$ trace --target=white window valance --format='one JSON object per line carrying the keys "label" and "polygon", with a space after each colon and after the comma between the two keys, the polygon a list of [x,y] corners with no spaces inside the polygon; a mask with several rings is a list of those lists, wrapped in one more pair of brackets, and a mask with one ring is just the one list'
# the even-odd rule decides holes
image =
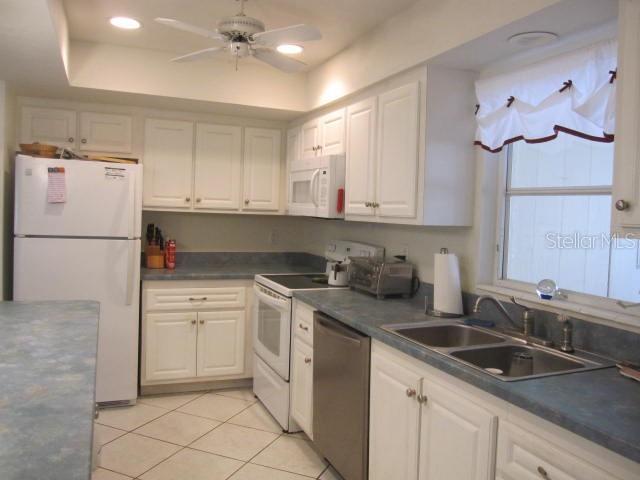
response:
{"label": "white window valance", "polygon": [[610,39],[585,48],[560,55],[515,71],[476,80],[477,110],[477,127],[475,144],[492,152],[499,152],[504,145],[520,140],[532,143],[548,141],[556,138],[560,131],[596,141],[612,142],[615,129],[615,82],[617,67],[617,42]]}

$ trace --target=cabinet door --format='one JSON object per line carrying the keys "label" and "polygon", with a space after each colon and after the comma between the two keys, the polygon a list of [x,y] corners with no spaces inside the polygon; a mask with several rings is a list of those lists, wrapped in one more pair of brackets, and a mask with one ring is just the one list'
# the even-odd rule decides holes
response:
{"label": "cabinet door", "polygon": [[541,438],[501,418],[498,436],[498,445],[495,480],[538,480],[542,479],[555,480],[618,480],[620,479],[598,467],[598,458],[591,454],[590,462],[578,457],[554,444],[549,438]]}
{"label": "cabinet door", "polygon": [[301,152],[302,158],[305,158],[317,156],[319,152],[317,150],[320,145],[320,119],[315,119],[308,122],[301,127]]}
{"label": "cabinet door", "polygon": [[145,380],[150,381],[189,378],[196,376],[196,344],[197,338],[196,313],[184,312],[186,313],[146,313],[145,318],[145,337],[144,342],[145,360]]}
{"label": "cabinet door", "polygon": [[198,124],[196,132],[195,173],[194,187],[195,203],[195,208],[203,208],[233,210],[240,210],[240,200],[242,160],[242,127],[205,124]]}
{"label": "cabinet door", "polygon": [[377,157],[377,186],[376,203],[378,204],[377,215],[381,217],[416,217],[418,157],[418,126],[419,84],[416,82],[380,95],[379,100],[378,146]]}
{"label": "cabinet door", "polygon": [[345,109],[343,108],[325,115],[320,120],[320,155],[345,154]]}
{"label": "cabinet door", "polygon": [[245,310],[232,310],[234,311],[198,312],[197,371],[197,376],[219,376],[239,374],[244,372],[245,316]]}
{"label": "cabinet door", "polygon": [[421,387],[421,376],[399,363],[384,351],[372,352],[371,359],[369,455],[369,480],[386,480],[393,479],[414,480],[418,479],[418,460],[420,417],[420,406],[416,399]]}
{"label": "cabinet door", "polygon": [[[638,53],[640,46],[640,37],[638,33],[640,26],[640,3],[627,0],[620,2],[619,25],[618,78],[615,83],[617,88],[614,181],[612,198],[613,208],[612,221],[614,229],[621,233],[631,232],[639,235],[640,223],[640,64]],[[618,201],[624,202],[619,210],[615,207]]]}
{"label": "cabinet door", "polygon": [[374,215],[374,209],[366,204],[373,203],[375,196],[375,170],[376,160],[375,156],[376,136],[377,98],[373,97],[348,107],[347,112],[346,168],[346,202],[345,211],[346,215]]}
{"label": "cabinet door", "polygon": [[72,148],[75,146],[76,138],[76,112],[68,110],[30,107],[22,107],[21,132],[21,143],[32,143],[36,142]]}
{"label": "cabinet door", "polygon": [[292,369],[291,376],[291,414],[293,418],[310,438],[313,439],[312,425],[313,421],[313,349],[305,343],[300,338],[294,338],[291,356]]}
{"label": "cabinet door", "polygon": [[497,423],[497,417],[457,393],[451,391],[440,385],[432,383],[425,379],[423,385],[423,394],[427,399],[422,408],[420,442],[420,480],[438,480],[447,479],[470,480],[493,480],[493,464]]}
{"label": "cabinet door", "polygon": [[280,183],[280,152],[281,130],[246,128],[245,133],[244,162],[244,210],[270,210],[275,211],[279,209]]}
{"label": "cabinet door", "polygon": [[80,112],[80,150],[89,151],[120,153],[132,153],[132,120],[131,116],[110,114],[85,112]]}
{"label": "cabinet door", "polygon": [[193,126],[191,122],[157,119],[147,119],[145,123],[144,172],[144,206],[182,208],[189,208],[191,204],[193,157]]}

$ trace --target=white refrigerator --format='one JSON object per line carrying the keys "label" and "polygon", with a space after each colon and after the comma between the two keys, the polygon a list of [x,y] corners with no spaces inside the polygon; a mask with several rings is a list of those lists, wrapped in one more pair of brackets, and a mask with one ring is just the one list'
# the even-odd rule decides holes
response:
{"label": "white refrigerator", "polygon": [[17,155],[15,168],[14,267],[14,301],[54,300],[94,300],[100,302],[97,369],[96,401],[103,403],[132,402],[137,398],[141,222],[142,188],[142,166],[89,161],[48,159]]}

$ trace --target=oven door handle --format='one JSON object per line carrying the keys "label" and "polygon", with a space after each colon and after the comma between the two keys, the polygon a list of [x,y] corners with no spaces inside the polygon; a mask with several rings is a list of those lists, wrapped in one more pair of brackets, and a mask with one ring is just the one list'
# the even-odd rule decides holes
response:
{"label": "oven door handle", "polygon": [[289,299],[283,297],[277,296],[279,297],[274,297],[265,293],[260,287],[254,285],[254,292],[257,298],[262,301],[277,308],[282,309],[287,307],[289,303]]}

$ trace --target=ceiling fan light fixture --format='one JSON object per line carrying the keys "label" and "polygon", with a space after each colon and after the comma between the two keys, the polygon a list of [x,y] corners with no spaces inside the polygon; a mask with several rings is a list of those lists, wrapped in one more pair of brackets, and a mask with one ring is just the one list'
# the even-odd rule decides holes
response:
{"label": "ceiling fan light fixture", "polygon": [[112,17],[109,21],[112,26],[122,29],[131,30],[139,29],[141,27],[141,23],[137,20],[129,17],[116,16],[118,17]]}
{"label": "ceiling fan light fixture", "polygon": [[277,51],[280,53],[288,55],[294,55],[302,53],[304,49],[302,46],[295,44],[282,44],[277,46]]}

